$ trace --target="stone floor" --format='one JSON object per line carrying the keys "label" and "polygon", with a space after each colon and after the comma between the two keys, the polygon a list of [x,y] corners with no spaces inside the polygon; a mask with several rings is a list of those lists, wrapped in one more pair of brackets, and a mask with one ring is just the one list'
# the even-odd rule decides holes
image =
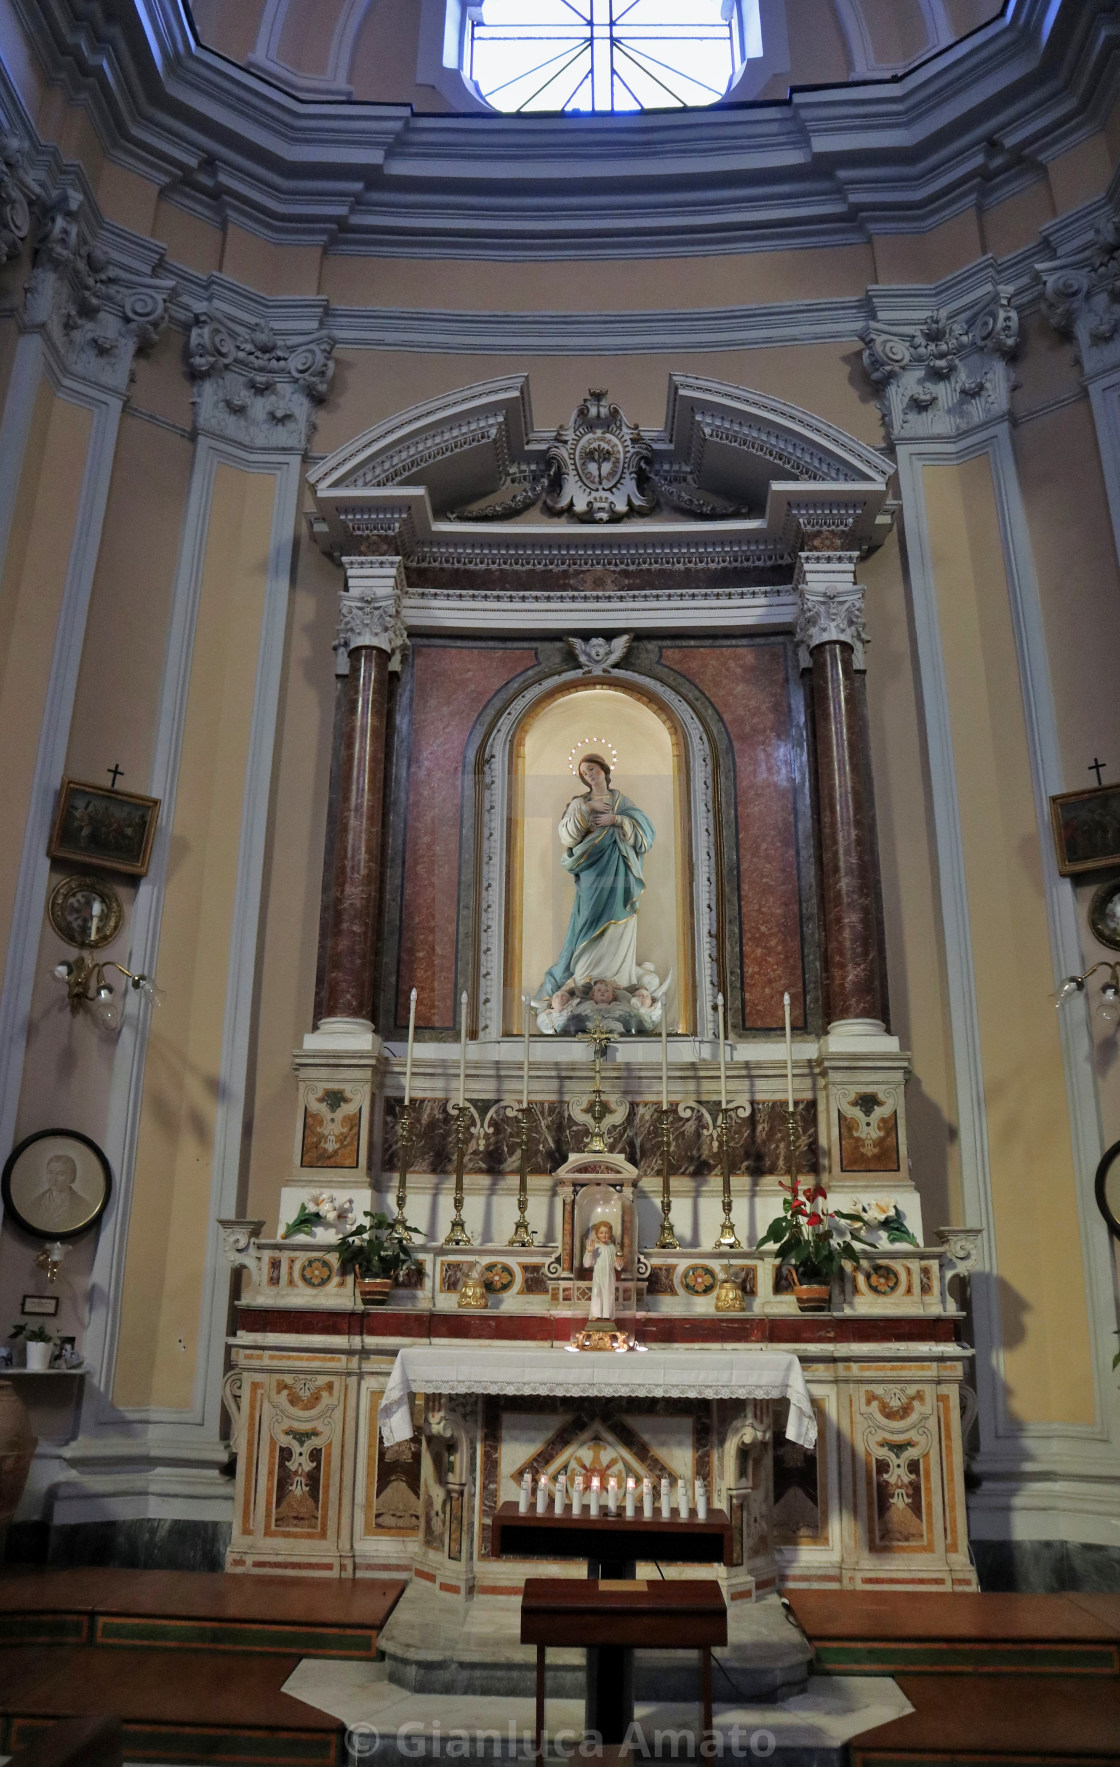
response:
{"label": "stone floor", "polygon": [[[462,1607],[441,1597],[420,1581],[411,1583],[378,1636],[379,1649],[386,1658],[388,1679],[402,1690],[440,1695],[532,1698],[535,1684],[535,1648],[520,1644],[520,1596],[481,1596]],[[801,1629],[775,1595],[756,1602],[732,1602],[728,1610],[729,1645],[714,1652],[714,1695],[748,1700],[784,1698],[805,1686],[812,1651]],[[697,1652],[636,1652],[635,1689],[637,1697],[690,1701],[698,1697],[699,1677]],[[558,1648],[548,1652],[548,1687],[557,1697],[583,1698],[584,1651]]]}
{"label": "stone floor", "polygon": [[[305,1658],[285,1684],[283,1691],[341,1719],[347,1725],[351,1762],[390,1767],[409,1761],[528,1758],[531,1748],[534,1711],[532,1698],[414,1692],[389,1681],[386,1664]],[[786,1698],[721,1700],[716,1678],[715,1724],[720,1738],[715,1758],[750,1762],[772,1759],[783,1767],[842,1767],[844,1744],[859,1734],[913,1709],[890,1678],[816,1676]],[[634,1710],[639,1732],[631,1738],[637,1761],[685,1759],[699,1755],[699,1714],[694,1703],[639,1701]],[[594,1742],[584,1740],[582,1699],[549,1698],[546,1713],[550,1759],[595,1759]]]}

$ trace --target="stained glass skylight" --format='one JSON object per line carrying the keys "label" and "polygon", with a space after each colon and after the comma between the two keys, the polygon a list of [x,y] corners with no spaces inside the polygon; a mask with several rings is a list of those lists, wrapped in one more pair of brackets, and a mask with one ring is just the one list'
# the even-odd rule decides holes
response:
{"label": "stained glass skylight", "polygon": [[711,105],[724,95],[748,54],[760,54],[762,44],[746,41],[758,33],[757,0],[657,0],[484,0],[468,9],[463,68],[483,98],[496,109],[508,112],[550,112],[631,111]]}

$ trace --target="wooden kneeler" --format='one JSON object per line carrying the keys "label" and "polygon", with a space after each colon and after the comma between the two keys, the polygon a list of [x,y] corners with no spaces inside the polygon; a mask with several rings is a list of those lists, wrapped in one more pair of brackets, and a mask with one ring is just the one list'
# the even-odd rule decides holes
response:
{"label": "wooden kneeler", "polygon": [[652,1580],[634,1579],[528,1578],[523,1586],[520,1642],[536,1645],[536,1750],[543,1760],[545,1723],[545,1653],[548,1645],[586,1647],[589,1654],[588,1728],[598,1731],[607,1745],[622,1743],[633,1718],[633,1653],[635,1648],[695,1648],[701,1652],[703,1734],[713,1731],[711,1649],[727,1643],[727,1611],[720,1585],[713,1579]]}

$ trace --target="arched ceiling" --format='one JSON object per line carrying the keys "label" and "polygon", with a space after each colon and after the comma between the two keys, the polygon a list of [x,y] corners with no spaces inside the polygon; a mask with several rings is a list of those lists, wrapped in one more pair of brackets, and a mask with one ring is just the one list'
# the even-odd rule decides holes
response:
{"label": "arched ceiling", "polygon": [[[442,63],[441,44],[425,41],[441,35],[446,0],[237,0],[190,0],[199,39],[211,49],[275,81],[297,95],[411,104],[420,113],[473,108],[465,88],[456,106],[454,79],[435,83],[424,74]],[[945,50],[1002,13],[1004,0],[759,0],[764,53],[760,62],[750,62],[731,99],[781,99],[791,87],[888,79]]]}

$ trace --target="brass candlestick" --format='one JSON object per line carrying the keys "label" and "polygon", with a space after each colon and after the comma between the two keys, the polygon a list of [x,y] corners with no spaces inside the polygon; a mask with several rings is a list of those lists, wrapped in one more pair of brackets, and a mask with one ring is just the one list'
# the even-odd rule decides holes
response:
{"label": "brass candlestick", "polygon": [[398,1163],[397,1212],[390,1231],[404,1244],[412,1244],[412,1234],[405,1214],[411,1131],[411,1104],[407,1101],[402,1107],[398,1125]]}
{"label": "brass candlestick", "polygon": [[679,1242],[674,1232],[671,1217],[671,1124],[676,1112],[670,1106],[661,1108],[659,1129],[661,1148],[662,1184],[661,1206],[662,1218],[660,1233],[656,1243],[656,1249],[679,1249]]}
{"label": "brass candlestick", "polygon": [[455,1114],[457,1123],[456,1144],[454,1211],[449,1230],[443,1242],[444,1247],[470,1246],[472,1242],[466,1229],[462,1214],[464,1198],[464,1180],[465,1158],[470,1136],[470,1106],[457,1104],[451,1107]]}
{"label": "brass candlestick", "polygon": [[721,1106],[718,1132],[719,1136],[723,1186],[722,1191],[723,1222],[715,1244],[716,1249],[741,1249],[741,1242],[735,1233],[732,1218],[730,1129],[732,1116],[739,1113],[732,1107]]}
{"label": "brass candlestick", "polygon": [[581,1035],[592,1044],[594,1063],[593,1089],[590,1104],[590,1113],[593,1125],[592,1133],[584,1152],[609,1152],[602,1131],[602,1125],[610,1110],[603,1097],[601,1069],[603,1053],[613,1040],[611,1033],[605,1029],[597,1012],[590,1029]]}
{"label": "brass candlestick", "polygon": [[507,1243],[511,1246],[532,1246],[533,1234],[529,1226],[527,1215],[528,1188],[529,1128],[529,1108],[527,1104],[519,1110],[520,1124],[520,1160],[518,1202],[518,1216],[513,1235]]}
{"label": "brass candlestick", "polygon": [[791,1198],[796,1190],[798,1177],[797,1170],[797,1155],[796,1104],[784,1107],[787,1133],[787,1165]]}

